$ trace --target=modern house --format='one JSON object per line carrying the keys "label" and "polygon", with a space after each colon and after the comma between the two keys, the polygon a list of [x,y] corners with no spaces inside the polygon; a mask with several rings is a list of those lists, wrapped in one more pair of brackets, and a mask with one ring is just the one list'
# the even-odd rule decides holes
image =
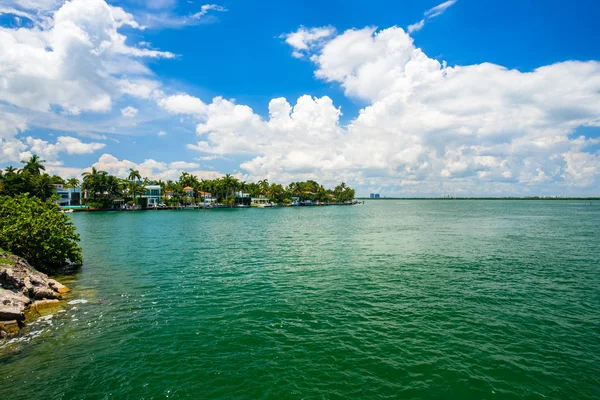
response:
{"label": "modern house", "polygon": [[81,188],[66,188],[61,184],[54,184],[55,193],[61,198],[57,202],[59,206],[81,206]]}
{"label": "modern house", "polygon": [[146,186],[145,187],[145,191],[142,197],[148,199],[147,202],[147,206],[150,207],[154,207],[158,206],[161,202],[161,187],[158,185],[148,185]]}

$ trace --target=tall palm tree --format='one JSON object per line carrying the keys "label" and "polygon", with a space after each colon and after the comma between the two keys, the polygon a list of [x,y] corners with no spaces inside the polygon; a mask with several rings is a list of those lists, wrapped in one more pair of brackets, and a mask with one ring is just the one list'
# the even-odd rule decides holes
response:
{"label": "tall palm tree", "polygon": [[41,159],[38,155],[35,154],[31,156],[29,160],[21,160],[21,163],[24,163],[23,171],[26,171],[34,175],[38,175],[42,172],[40,171],[45,171],[45,167],[42,163],[46,161]]}
{"label": "tall palm tree", "polygon": [[135,168],[130,168],[130,172],[128,176],[128,178],[131,182],[131,187],[134,203],[136,199],[136,193],[139,186],[135,185],[136,181],[137,180],[141,180],[141,176],[138,170],[134,169]]}
{"label": "tall palm tree", "polygon": [[243,205],[244,203],[244,194],[245,192],[248,188],[246,181],[239,181],[238,184],[238,188],[241,193],[241,201]]}
{"label": "tall palm tree", "polygon": [[9,166],[5,168],[5,172],[7,176],[8,175],[17,174],[19,172],[18,169],[17,169],[12,166]]}
{"label": "tall palm tree", "polygon": [[257,182],[260,188],[261,192],[261,194],[266,195],[269,188],[269,183],[268,179],[264,178],[266,179],[260,180]]}
{"label": "tall palm tree", "polygon": [[[227,198],[233,189],[234,191],[237,184],[237,179],[230,174],[226,174],[222,179],[222,183],[226,194],[225,196],[226,200]],[[234,205],[231,202],[230,206]]]}

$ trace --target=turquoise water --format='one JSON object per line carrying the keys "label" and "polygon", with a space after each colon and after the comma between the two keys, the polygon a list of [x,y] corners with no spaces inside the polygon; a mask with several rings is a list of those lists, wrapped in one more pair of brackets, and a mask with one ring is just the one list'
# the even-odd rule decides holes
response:
{"label": "turquoise water", "polygon": [[560,398],[594,399],[600,397],[600,203],[565,201],[369,201],[359,206],[268,209],[155,211],[123,213],[72,213],[80,234],[86,262],[81,272],[67,283],[74,289],[70,300],[88,300],[81,304],[66,305],[66,312],[34,325],[26,338],[9,344],[12,352],[0,358],[0,395],[1,399],[324,398]]}

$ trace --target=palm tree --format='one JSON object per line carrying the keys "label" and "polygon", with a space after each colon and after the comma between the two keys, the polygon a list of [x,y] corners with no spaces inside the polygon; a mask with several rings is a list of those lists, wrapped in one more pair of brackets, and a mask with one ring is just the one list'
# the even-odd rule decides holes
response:
{"label": "palm tree", "polygon": [[138,185],[134,185],[135,182],[136,184],[136,180],[141,180],[141,176],[138,170],[131,168],[130,167],[130,172],[128,176],[128,178],[131,182],[131,186],[133,197],[134,202],[135,202]]}
{"label": "palm tree", "polygon": [[241,201],[244,206],[244,194],[248,188],[246,181],[241,181],[239,182],[238,183],[238,187],[241,193]]}
{"label": "palm tree", "polygon": [[16,174],[20,171],[12,166],[9,166],[5,168],[5,172],[7,176],[8,175]]}
{"label": "palm tree", "polygon": [[42,163],[46,161],[41,159],[40,158],[40,157],[35,154],[31,156],[29,160],[21,160],[21,163],[24,163],[23,171],[26,171],[34,175],[38,175],[42,172],[40,171],[45,171],[45,167]]}
{"label": "palm tree", "polygon": [[266,195],[269,188],[269,183],[268,179],[264,178],[266,179],[260,180],[257,182],[262,194]]}
{"label": "palm tree", "polygon": [[74,188],[79,187],[80,183],[80,181],[76,178],[71,178],[67,180],[67,186],[70,188]]}
{"label": "palm tree", "polygon": [[141,176],[138,170],[131,168],[130,167],[130,172],[128,176],[128,179],[133,181],[134,180],[141,180]]}
{"label": "palm tree", "polygon": [[231,192],[229,191],[231,190],[235,190],[236,187],[238,183],[238,180],[230,174],[226,174],[222,179],[222,183],[225,190],[226,196],[225,194],[226,200],[230,206],[232,206],[234,201],[230,203],[227,199],[227,198]]}
{"label": "palm tree", "polygon": [[92,193],[92,197],[96,197],[97,193],[104,193],[104,182],[107,172],[105,171],[99,171],[94,167],[92,167],[91,171],[87,171],[82,173],[83,179],[82,190],[83,188],[87,197],[89,191],[93,192]]}

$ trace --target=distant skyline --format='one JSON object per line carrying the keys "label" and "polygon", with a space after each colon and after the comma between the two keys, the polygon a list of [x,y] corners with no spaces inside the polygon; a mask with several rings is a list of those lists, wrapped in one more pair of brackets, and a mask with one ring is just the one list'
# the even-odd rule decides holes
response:
{"label": "distant skyline", "polygon": [[153,179],[177,179],[183,170],[211,179],[229,172],[244,180],[264,179],[283,183],[314,178],[328,187],[342,181],[355,188],[358,197],[380,192],[382,197],[450,196],[600,196],[600,26],[597,22],[600,6],[597,1],[438,0],[365,2],[361,1],[225,1],[214,4],[173,0],[69,0],[4,0],[0,6],[0,167],[15,166],[35,152],[47,161],[47,172],[73,177],[92,166],[125,177],[130,167]]}

